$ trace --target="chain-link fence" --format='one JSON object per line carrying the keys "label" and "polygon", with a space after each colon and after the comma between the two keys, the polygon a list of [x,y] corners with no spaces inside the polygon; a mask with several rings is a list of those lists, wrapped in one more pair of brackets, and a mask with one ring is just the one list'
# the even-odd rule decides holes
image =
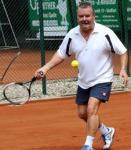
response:
{"label": "chain-link fence", "polygon": [[[21,81],[30,80],[36,69],[41,66],[43,59],[46,63],[58,48],[62,40],[66,34],[72,27],[76,25],[76,7],[78,4],[79,0],[74,1],[68,0],[0,0],[0,11],[1,9],[0,18],[0,75],[2,84],[8,83],[14,81]],[[55,96],[55,90],[57,86],[57,82],[63,83],[64,88],[58,89],[62,95],[68,95],[75,93],[70,84],[65,84],[67,83],[76,82],[77,73],[77,69],[71,68],[70,63],[74,56],[72,56],[66,61],[50,71],[46,76],[47,84],[47,94],[49,94],[51,87]],[[125,29],[119,30],[121,21],[120,20],[118,3],[116,3],[120,1],[97,1],[89,0],[93,5],[96,12],[96,20],[112,28],[118,35],[122,39],[124,33],[120,33]],[[130,54],[130,46],[131,27],[130,29],[131,23],[131,1],[127,0],[128,4],[127,12],[128,14],[128,32],[127,36],[129,52]],[[118,74],[120,69],[119,60],[116,56],[113,55],[114,67],[115,74]],[[12,60],[12,59],[18,55],[18,56],[10,66],[8,71],[5,72],[8,65]],[[131,60],[131,56],[129,54],[129,63],[128,67],[129,74],[131,73],[131,69],[130,64]],[[43,26],[44,27],[40,28],[40,24],[41,22],[40,18],[41,12],[42,12]],[[70,91],[68,94],[65,90],[66,86]],[[55,87],[51,86],[50,88],[50,83],[54,83]],[[42,11],[40,9],[40,3],[42,3]],[[17,55],[20,50],[21,54]],[[41,33],[42,29],[45,32]],[[43,35],[44,39],[41,38]],[[45,53],[45,55],[42,54]]]}

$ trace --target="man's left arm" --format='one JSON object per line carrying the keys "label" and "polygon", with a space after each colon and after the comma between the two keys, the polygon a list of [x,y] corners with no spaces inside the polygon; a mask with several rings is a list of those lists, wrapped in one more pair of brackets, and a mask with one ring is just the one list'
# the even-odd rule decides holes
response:
{"label": "man's left arm", "polygon": [[128,82],[128,78],[127,69],[127,59],[128,61],[127,56],[127,52],[126,52],[120,56],[121,62],[121,67],[120,74],[119,75],[122,80],[124,85],[127,86]]}

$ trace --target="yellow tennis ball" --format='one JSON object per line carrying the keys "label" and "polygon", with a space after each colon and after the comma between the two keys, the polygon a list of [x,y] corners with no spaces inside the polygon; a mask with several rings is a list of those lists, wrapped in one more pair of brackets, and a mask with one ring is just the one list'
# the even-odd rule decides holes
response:
{"label": "yellow tennis ball", "polygon": [[71,65],[72,67],[77,68],[79,66],[79,62],[77,60],[73,60],[71,63]]}

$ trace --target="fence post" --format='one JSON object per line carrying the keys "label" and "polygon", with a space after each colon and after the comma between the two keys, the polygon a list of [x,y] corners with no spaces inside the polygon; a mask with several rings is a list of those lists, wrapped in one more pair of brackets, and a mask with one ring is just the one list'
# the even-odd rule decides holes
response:
{"label": "fence post", "polygon": [[[39,21],[40,25],[39,23],[40,35],[40,44],[41,58],[41,65],[42,67],[45,63],[45,50],[44,35],[44,30],[43,15],[43,0],[38,0],[39,6]],[[46,94],[46,77],[44,77],[44,79],[42,81],[42,88],[43,94]]]}
{"label": "fence post", "polygon": [[71,24],[71,28],[75,27],[77,25],[77,21],[76,8],[76,1],[70,0],[66,1],[68,2],[68,6],[70,14],[70,16],[71,20],[70,18]]}

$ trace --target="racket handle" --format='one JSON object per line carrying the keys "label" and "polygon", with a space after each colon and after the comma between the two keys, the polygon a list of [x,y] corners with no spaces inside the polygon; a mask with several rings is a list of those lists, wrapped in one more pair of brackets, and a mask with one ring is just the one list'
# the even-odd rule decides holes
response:
{"label": "racket handle", "polygon": [[[44,77],[44,75],[42,71],[41,71],[39,72],[38,72],[40,76],[40,77]],[[38,78],[36,77],[34,77],[33,76],[32,81],[34,81]]]}
{"label": "racket handle", "polygon": [[31,81],[32,82],[36,80],[38,78],[34,77],[33,77]]}
{"label": "racket handle", "polygon": [[44,75],[42,71],[41,70],[39,73],[41,76],[42,78]]}

